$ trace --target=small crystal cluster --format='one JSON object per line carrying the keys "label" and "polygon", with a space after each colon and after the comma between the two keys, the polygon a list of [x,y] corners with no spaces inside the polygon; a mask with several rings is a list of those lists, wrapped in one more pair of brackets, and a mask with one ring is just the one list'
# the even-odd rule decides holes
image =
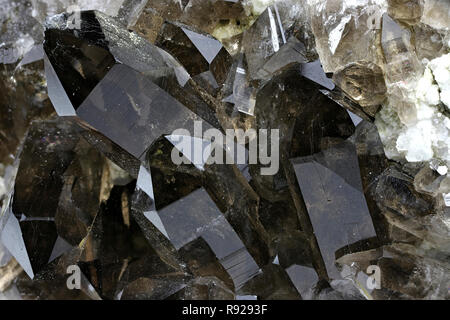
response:
{"label": "small crystal cluster", "polygon": [[[432,60],[426,64],[425,70],[423,75],[417,82],[416,87],[412,92],[412,97],[413,103],[408,113],[413,119],[402,122],[400,120],[389,118],[390,108],[396,108],[388,104],[380,113],[380,119],[377,123],[382,138],[386,145],[386,152],[392,158],[398,158],[404,156],[407,161],[414,162],[437,160],[442,162],[442,166],[439,167],[438,172],[444,176],[447,172],[448,162],[450,159],[450,142],[449,138],[450,120],[447,115],[449,108],[450,102],[447,97],[449,93],[448,88],[450,84],[450,55],[448,54]],[[393,125],[391,123],[397,120],[397,124]],[[394,141],[396,145],[391,145]]]}
{"label": "small crystal cluster", "polygon": [[[0,299],[185,299],[450,299],[450,293],[450,105],[450,3],[446,0],[181,0],[46,1],[0,0],[0,93]],[[222,134],[230,130],[236,133],[230,144],[207,139],[208,132]],[[277,172],[266,175],[268,150],[277,151]],[[227,162],[211,162],[213,146],[226,154]],[[176,143],[181,136],[188,138],[189,152]]]}

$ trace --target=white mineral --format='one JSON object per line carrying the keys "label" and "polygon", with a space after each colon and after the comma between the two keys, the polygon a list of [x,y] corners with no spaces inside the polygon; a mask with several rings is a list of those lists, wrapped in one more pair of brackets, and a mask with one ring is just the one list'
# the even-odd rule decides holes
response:
{"label": "white mineral", "polygon": [[411,95],[410,100],[414,102],[414,108],[410,111],[416,113],[415,121],[406,124],[401,122],[396,111],[396,106],[389,102],[376,117],[376,124],[379,130],[380,136],[385,146],[386,155],[392,159],[405,159],[410,162],[418,162],[436,160],[441,164],[435,168],[442,175],[446,174],[450,163],[450,120],[446,113],[450,107],[450,53],[428,62],[425,60],[426,66],[423,76],[417,81],[416,88]]}

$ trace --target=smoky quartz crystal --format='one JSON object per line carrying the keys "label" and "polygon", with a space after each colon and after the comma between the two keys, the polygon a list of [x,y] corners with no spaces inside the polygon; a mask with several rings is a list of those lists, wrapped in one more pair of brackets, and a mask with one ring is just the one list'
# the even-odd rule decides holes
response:
{"label": "smoky quartz crystal", "polygon": [[297,300],[450,299],[450,6],[447,0],[153,0],[40,1],[3,0],[0,10],[0,259],[0,299],[141,300]]}

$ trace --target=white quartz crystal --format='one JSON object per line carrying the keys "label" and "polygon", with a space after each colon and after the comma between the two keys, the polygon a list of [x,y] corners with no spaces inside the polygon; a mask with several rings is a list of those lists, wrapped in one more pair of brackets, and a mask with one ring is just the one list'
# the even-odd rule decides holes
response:
{"label": "white quartz crystal", "polygon": [[376,117],[376,124],[385,147],[386,157],[393,159],[405,159],[410,162],[434,161],[440,164],[434,168],[441,175],[446,175],[450,164],[450,120],[447,115],[450,110],[450,53],[430,61],[424,61],[426,66],[423,76],[414,84],[416,90],[412,90],[408,99],[413,103],[410,112],[417,113],[413,122],[402,123],[397,112],[399,106],[392,100],[385,105]]}

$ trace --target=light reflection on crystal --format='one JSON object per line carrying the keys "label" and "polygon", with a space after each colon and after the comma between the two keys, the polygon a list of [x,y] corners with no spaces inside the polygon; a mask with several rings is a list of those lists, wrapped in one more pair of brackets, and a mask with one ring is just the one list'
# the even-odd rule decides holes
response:
{"label": "light reflection on crystal", "polygon": [[[334,265],[335,258],[339,250],[348,247],[352,250],[351,246],[361,241],[376,237],[369,211],[365,200],[359,175],[359,168],[355,149],[349,144],[343,144],[323,151],[319,154],[304,158],[299,158],[291,160],[300,186],[317,240],[330,278],[336,279],[341,278]],[[332,231],[327,225],[334,225]]]}

